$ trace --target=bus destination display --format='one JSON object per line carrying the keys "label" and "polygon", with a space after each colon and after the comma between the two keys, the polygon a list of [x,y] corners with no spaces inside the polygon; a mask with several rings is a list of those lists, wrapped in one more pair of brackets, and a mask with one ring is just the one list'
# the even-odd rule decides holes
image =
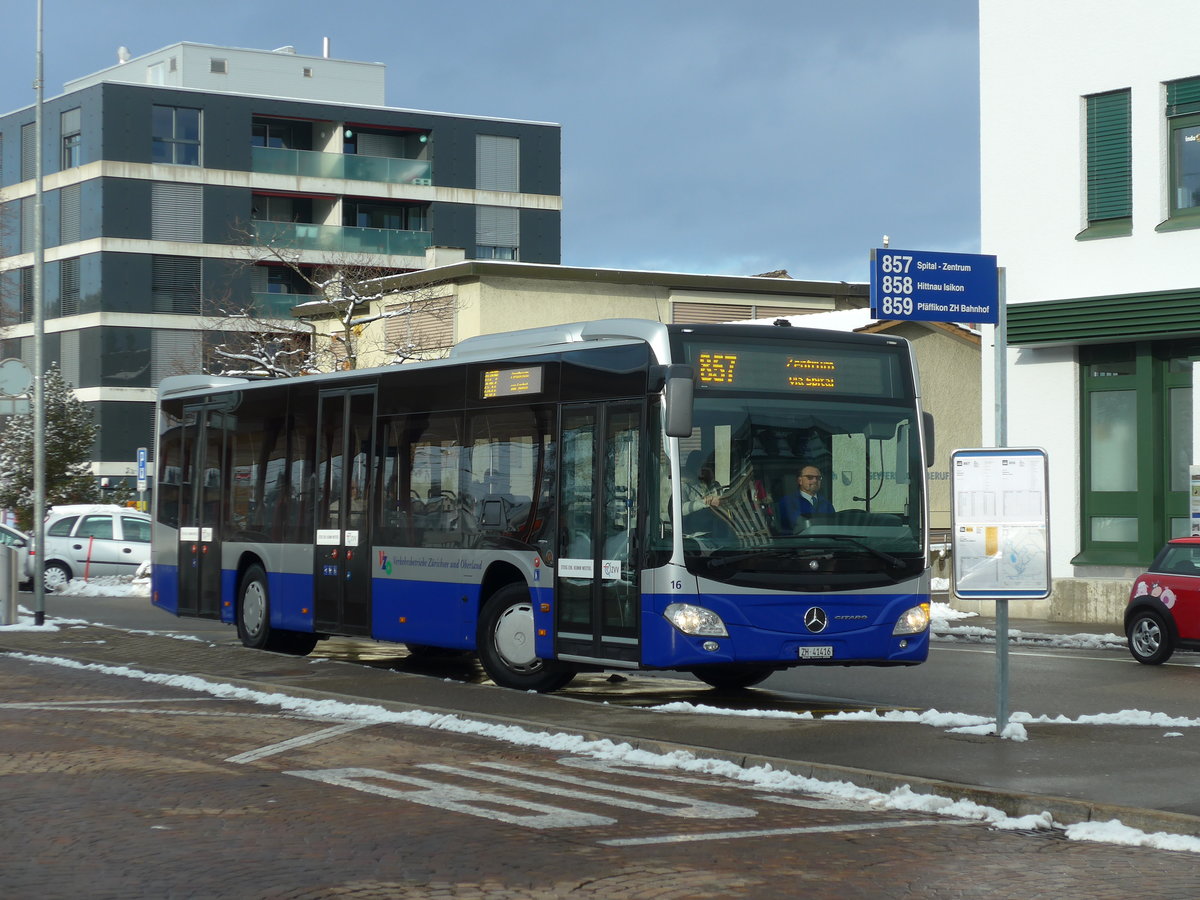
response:
{"label": "bus destination display", "polygon": [[543,366],[521,368],[485,370],[481,376],[481,396],[483,400],[524,394],[541,393],[543,386]]}
{"label": "bus destination display", "polygon": [[688,347],[688,359],[696,369],[698,386],[702,388],[840,395],[848,394],[893,398],[903,379],[899,377],[899,355],[892,353],[869,353],[842,347],[743,345],[733,343],[721,346],[697,341]]}
{"label": "bus destination display", "polygon": [[[788,369],[787,384],[794,388],[832,390],[836,388],[836,362],[828,359],[800,358],[788,357],[784,365]],[[733,353],[712,353],[700,351],[697,358],[700,383],[733,387],[736,383],[736,372],[739,356]]]}

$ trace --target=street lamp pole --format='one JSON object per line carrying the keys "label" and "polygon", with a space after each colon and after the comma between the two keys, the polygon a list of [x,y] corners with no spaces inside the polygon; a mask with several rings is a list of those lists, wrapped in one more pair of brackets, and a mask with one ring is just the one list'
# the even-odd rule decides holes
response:
{"label": "street lamp pole", "polygon": [[34,486],[33,509],[33,537],[37,554],[32,578],[34,597],[34,621],[37,626],[43,625],[45,618],[45,594],[42,574],[44,549],[46,490],[45,380],[44,337],[44,306],[43,165],[43,94],[43,0],[37,0],[36,35],[35,116],[34,271],[32,319],[34,327],[33,367],[33,470]]}

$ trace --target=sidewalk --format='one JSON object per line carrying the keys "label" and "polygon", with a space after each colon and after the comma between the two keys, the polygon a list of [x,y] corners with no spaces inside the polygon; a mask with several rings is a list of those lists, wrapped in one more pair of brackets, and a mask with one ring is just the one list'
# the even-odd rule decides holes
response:
{"label": "sidewalk", "polygon": [[[231,642],[217,645],[93,626],[50,632],[0,631],[0,650],[57,657],[163,673],[179,673],[266,692],[380,705],[390,709],[440,711],[484,721],[622,742],[660,754],[680,750],[750,766],[768,765],[825,781],[844,781],[886,793],[908,785],[915,792],[973,801],[1015,817],[1049,811],[1058,824],[1116,820],[1142,831],[1200,835],[1200,793],[1180,789],[1193,784],[1200,755],[1191,737],[1165,737],[1168,729],[1056,724],[1027,724],[1028,741],[1012,741],[905,722],[759,718],[748,728],[746,718],[683,712],[667,714],[552,695],[537,695],[336,662],[315,667],[306,659],[247,650]],[[1035,633],[1080,633],[1078,625],[1021,620],[1012,627]]]}

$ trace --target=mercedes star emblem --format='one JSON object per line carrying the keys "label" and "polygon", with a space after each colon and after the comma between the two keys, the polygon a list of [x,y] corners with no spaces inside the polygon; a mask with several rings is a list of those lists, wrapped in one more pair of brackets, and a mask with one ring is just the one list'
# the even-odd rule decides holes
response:
{"label": "mercedes star emblem", "polygon": [[819,607],[812,607],[805,612],[804,619],[804,623],[810,632],[817,633],[821,632],[827,627],[828,621],[828,617],[825,611]]}

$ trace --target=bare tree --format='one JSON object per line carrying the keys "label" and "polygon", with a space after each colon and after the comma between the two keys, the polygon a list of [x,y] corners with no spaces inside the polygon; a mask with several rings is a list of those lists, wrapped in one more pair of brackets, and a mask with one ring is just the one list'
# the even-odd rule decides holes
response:
{"label": "bare tree", "polygon": [[227,296],[218,300],[204,300],[204,345],[201,350],[203,371],[219,375],[249,375],[275,378],[292,376],[321,371],[314,349],[314,326],[307,321],[269,316],[269,312],[256,309],[252,300],[238,302]]}
{"label": "bare tree", "polygon": [[242,229],[237,234],[251,248],[246,267],[269,263],[285,267],[313,300],[293,308],[290,322],[269,317],[269,312],[255,309],[252,303],[236,304],[227,299],[209,307],[212,328],[230,338],[207,354],[209,364],[232,372],[240,366],[271,376],[358,368],[365,352],[396,362],[443,355],[452,342],[452,324],[457,302],[439,283],[413,289],[395,290],[389,282],[400,270],[373,265],[365,255],[342,254],[319,264],[305,263],[301,250],[259,237],[255,231]]}

